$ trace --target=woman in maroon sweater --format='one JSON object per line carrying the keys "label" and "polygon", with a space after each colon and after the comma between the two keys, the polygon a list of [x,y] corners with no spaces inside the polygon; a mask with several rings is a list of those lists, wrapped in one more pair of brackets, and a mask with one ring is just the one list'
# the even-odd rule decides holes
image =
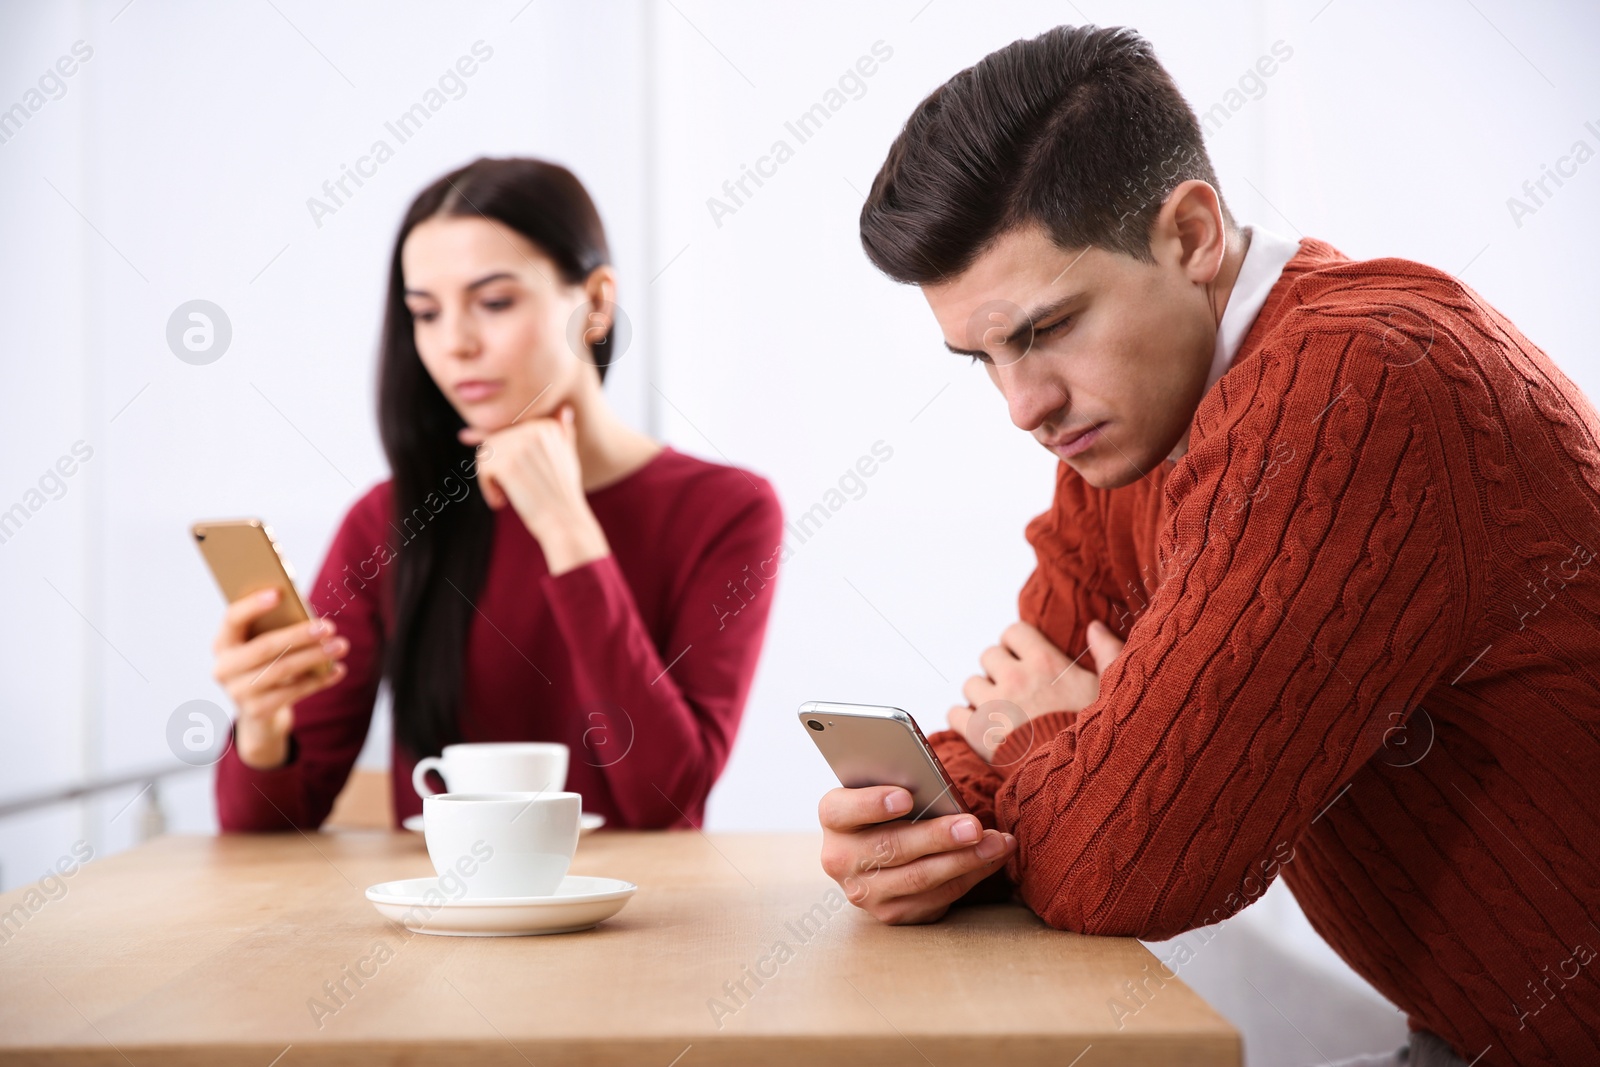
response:
{"label": "woman in maroon sweater", "polygon": [[325,819],[365,740],[380,682],[388,682],[393,708],[392,791],[396,821],[422,810],[410,778],[415,761],[455,741],[561,741],[573,750],[567,786],[616,827],[695,826],[732,746],[763,638],[782,535],[781,511],[770,485],[752,473],[687,457],[625,426],[604,402],[601,380],[627,341],[602,224],[583,186],[565,168],[530,159],[481,159],[441,179],[419,195],[405,217],[392,254],[379,379],[379,427],[393,476],[362,496],[344,518],[309,599],[318,620],[245,640],[248,626],[272,601],[245,599],[230,606],[215,645],[216,675],[238,706],[233,743],[217,769],[218,814],[224,830],[315,828]]}

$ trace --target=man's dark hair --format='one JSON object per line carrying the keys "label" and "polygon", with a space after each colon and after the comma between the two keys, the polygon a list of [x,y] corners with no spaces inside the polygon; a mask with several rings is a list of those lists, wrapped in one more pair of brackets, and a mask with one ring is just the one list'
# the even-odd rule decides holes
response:
{"label": "man's dark hair", "polygon": [[[1041,224],[1063,250],[1099,247],[1153,263],[1149,232],[1168,193],[1184,180],[1201,179],[1218,188],[1197,118],[1144,38],[1126,27],[1060,26],[1032,39],[1016,41],[957,74],[920,102],[891,147],[861,212],[861,240],[871,262],[896,281],[921,285],[960,275],[998,236],[1027,224]],[[1224,201],[1221,208],[1227,228],[1235,225]]]}

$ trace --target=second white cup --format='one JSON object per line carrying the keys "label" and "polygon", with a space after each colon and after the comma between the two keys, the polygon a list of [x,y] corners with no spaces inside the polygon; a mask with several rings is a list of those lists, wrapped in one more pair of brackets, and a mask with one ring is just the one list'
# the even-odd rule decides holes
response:
{"label": "second white cup", "polygon": [[429,770],[436,770],[445,781],[447,792],[519,792],[562,791],[565,787],[569,761],[569,747],[559,742],[502,742],[498,743],[464,743],[445,746],[440,757],[426,757],[416,764],[412,774],[414,790],[423,798],[436,795],[424,778]]}

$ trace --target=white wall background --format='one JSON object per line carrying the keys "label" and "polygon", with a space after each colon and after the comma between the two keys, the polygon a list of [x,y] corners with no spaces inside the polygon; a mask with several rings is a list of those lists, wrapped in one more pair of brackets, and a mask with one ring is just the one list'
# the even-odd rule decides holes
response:
{"label": "white wall background", "polygon": [[[0,108],[11,108],[79,40],[94,54],[0,146],[0,511],[18,502],[81,439],[94,453],[0,548],[0,800],[173,761],[164,734],[172,710],[195,697],[227,702],[209,677],[209,647],[221,604],[184,531],[194,518],[262,514],[308,579],[350,502],[386,473],[372,413],[375,353],[384,267],[403,206],[432,178],[478,155],[531,154],[566,162],[587,183],[607,222],[636,339],[607,387],[624,415],[685,451],[744,464],[773,479],[791,515],[811,507],[879,439],[895,456],[787,565],[744,730],[707,813],[710,829],[809,828],[830,773],[797,732],[792,709],[808,697],[896,703],[937,727],[980,652],[1015,615],[1015,594],[1032,563],[1021,527],[1048,504],[1053,460],[1012,427],[980,371],[945,353],[921,296],[878,277],[858,249],[856,214],[890,140],[925,93],[993,49],[1066,20],[1135,26],[1150,39],[1197,111],[1244,101],[1207,136],[1225,196],[1240,221],[1328,240],[1355,258],[1402,255],[1457,273],[1517,323],[1592,396],[1599,396],[1600,162],[1587,162],[1519,225],[1506,204],[1582,141],[1600,153],[1600,11],[1582,3],[1445,0],[1399,5],[1367,0],[963,4],[950,0],[772,6],[701,0],[564,5],[545,0],[453,4],[228,3],[8,3],[0,12]],[[1284,890],[1276,887],[1182,973],[1248,1033],[1252,1062],[1310,1062],[1399,1042],[1401,1021],[1322,947]],[[30,882],[81,838],[103,855],[135,842],[145,799],[128,791],[0,821],[0,888]],[[336,214],[314,222],[305,204],[480,39],[494,55]],[[894,50],[865,88],[733,215],[714,220],[705,202],[759,156],[879,40]],[[230,350],[207,367],[179,362],[164,343],[168,315],[195,297],[219,303],[234,328]],[[166,783],[158,799],[172,830],[214,829],[208,771]],[[1294,51],[1270,78],[1227,96],[1279,39]],[[382,728],[363,761],[382,764]]]}

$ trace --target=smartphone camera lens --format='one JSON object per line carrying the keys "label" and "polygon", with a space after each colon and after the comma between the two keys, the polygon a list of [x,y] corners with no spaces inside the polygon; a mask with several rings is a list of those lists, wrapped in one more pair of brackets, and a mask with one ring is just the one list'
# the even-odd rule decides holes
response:
{"label": "smartphone camera lens", "polygon": [[812,729],[819,732],[824,731],[824,726],[819,720],[813,719],[807,720],[807,725]]}

